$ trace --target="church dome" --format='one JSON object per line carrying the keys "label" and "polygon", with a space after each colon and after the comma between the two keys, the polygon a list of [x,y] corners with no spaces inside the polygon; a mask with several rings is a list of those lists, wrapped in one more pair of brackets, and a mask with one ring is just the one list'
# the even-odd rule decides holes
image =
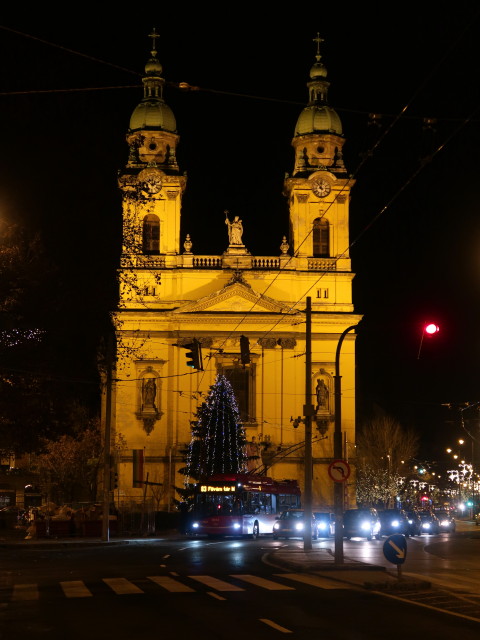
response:
{"label": "church dome", "polygon": [[144,129],[157,129],[176,133],[176,120],[172,110],[164,101],[157,98],[145,98],[135,109],[130,120],[130,131],[134,131]]}
{"label": "church dome", "polygon": [[341,136],[343,131],[341,121],[336,111],[327,105],[312,104],[304,108],[300,114],[295,127],[295,136],[299,136],[316,133],[333,133]]}
{"label": "church dome", "polygon": [[319,61],[316,61],[312,66],[310,72],[310,78],[313,80],[320,78],[326,78],[327,76],[327,70],[325,66]]}

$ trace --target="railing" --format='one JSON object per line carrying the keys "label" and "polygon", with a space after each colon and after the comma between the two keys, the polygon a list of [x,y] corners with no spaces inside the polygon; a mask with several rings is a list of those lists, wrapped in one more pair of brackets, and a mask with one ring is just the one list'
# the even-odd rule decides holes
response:
{"label": "railing", "polygon": [[258,257],[252,257],[252,268],[257,269],[280,269],[280,258],[276,257],[265,257],[262,256]]}
{"label": "railing", "polygon": [[198,268],[217,269],[222,267],[222,261],[221,257],[217,256],[193,256],[193,267]]}
{"label": "railing", "polygon": [[157,256],[143,255],[137,254],[139,255],[121,256],[121,267],[128,268],[165,268],[165,257],[161,256]]}
{"label": "railing", "polygon": [[336,271],[336,259],[330,259],[322,258],[318,259],[314,258],[308,258],[308,270],[325,271]]}

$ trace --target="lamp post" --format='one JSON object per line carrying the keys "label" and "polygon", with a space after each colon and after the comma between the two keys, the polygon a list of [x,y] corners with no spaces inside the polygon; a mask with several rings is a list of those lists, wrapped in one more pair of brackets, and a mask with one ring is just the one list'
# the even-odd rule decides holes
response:
{"label": "lamp post", "polygon": [[[336,352],[334,387],[335,399],[335,417],[334,440],[334,459],[338,460],[343,458],[342,434],[341,411],[341,387],[340,364],[340,354],[345,335],[356,328],[358,323],[349,327],[343,331],[338,342]],[[335,555],[334,553],[335,564],[343,564],[344,560],[343,545],[343,516],[344,488],[343,483],[335,482],[334,487],[335,537]]]}

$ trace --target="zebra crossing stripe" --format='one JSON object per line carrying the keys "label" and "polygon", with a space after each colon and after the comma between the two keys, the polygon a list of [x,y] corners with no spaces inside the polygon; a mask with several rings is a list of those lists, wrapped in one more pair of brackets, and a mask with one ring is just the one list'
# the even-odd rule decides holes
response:
{"label": "zebra crossing stripe", "polygon": [[287,586],[261,577],[248,574],[231,574],[231,577],[239,579],[263,588],[270,590],[295,590],[294,587]]}
{"label": "zebra crossing stripe", "polygon": [[305,574],[286,573],[284,574],[274,574],[280,577],[295,581],[312,586],[324,589],[349,589],[356,588],[349,584],[338,582],[334,580],[320,576],[316,576]]}
{"label": "zebra crossing stripe", "polygon": [[141,589],[134,584],[128,580],[124,578],[104,578],[102,579],[117,595],[133,594],[137,594],[144,593]]}
{"label": "zebra crossing stripe", "polygon": [[59,583],[64,593],[67,598],[73,598],[90,597],[93,595],[90,591],[85,585],[82,581],[63,581]]}
{"label": "zebra crossing stripe", "polygon": [[195,590],[188,586],[168,576],[148,576],[148,579],[160,586],[171,592],[179,593],[180,592],[194,592]]}
{"label": "zebra crossing stripe", "polygon": [[19,601],[32,600],[36,600],[39,598],[38,585],[36,584],[16,584],[13,588],[12,600]]}
{"label": "zebra crossing stripe", "polygon": [[244,589],[235,585],[226,582],[218,579],[211,576],[201,575],[192,576],[187,576],[192,579],[202,583],[218,591],[244,591]]}

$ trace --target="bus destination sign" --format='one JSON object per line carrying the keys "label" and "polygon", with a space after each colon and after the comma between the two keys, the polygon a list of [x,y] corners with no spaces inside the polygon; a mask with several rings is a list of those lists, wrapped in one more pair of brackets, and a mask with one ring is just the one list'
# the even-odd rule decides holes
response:
{"label": "bus destination sign", "polygon": [[206,484],[202,484],[200,487],[200,492],[203,493],[217,492],[222,493],[233,493],[237,490],[235,485],[215,485],[217,486]]}

